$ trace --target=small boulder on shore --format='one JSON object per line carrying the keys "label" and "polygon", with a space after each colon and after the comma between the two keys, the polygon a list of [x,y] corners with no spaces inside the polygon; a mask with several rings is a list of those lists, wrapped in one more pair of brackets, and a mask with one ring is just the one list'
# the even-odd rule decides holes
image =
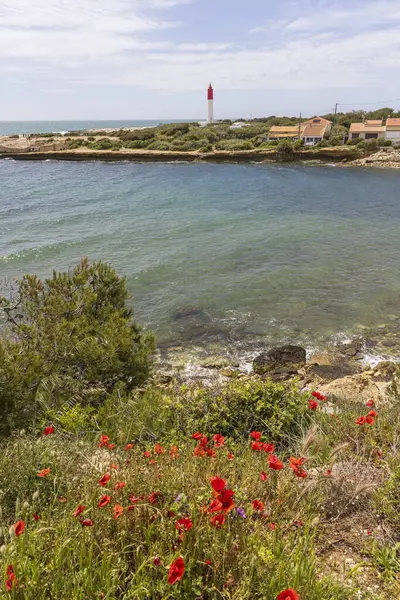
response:
{"label": "small boulder on shore", "polygon": [[282,374],[285,372],[289,374],[295,374],[306,362],[306,350],[300,346],[290,345],[286,345],[284,346],[276,347],[255,357],[253,361],[253,368],[254,372],[260,375],[270,374],[277,370]]}

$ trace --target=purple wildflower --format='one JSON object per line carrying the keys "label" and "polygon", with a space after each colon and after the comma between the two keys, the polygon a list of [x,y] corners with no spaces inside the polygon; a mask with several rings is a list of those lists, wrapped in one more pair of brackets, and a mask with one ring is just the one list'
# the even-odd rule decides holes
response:
{"label": "purple wildflower", "polygon": [[238,507],[236,510],[239,515],[243,518],[247,518],[246,514],[243,508],[242,507]]}

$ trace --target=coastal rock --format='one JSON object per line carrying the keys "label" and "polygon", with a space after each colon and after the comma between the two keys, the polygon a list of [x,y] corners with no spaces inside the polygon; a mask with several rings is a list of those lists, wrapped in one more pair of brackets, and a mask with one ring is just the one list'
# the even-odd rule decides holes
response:
{"label": "coastal rock", "polygon": [[298,369],[305,365],[306,361],[306,350],[300,346],[288,345],[273,348],[267,352],[262,353],[253,360],[253,369],[255,373],[262,375],[273,372],[275,372],[275,376],[283,376],[285,372],[289,376],[297,373]]}
{"label": "coastal rock", "polygon": [[299,374],[303,381],[304,385],[312,385],[312,387],[318,387],[323,384],[362,372],[362,368],[357,362],[353,361],[346,355],[341,354],[338,350],[331,349],[326,352],[314,354],[304,368],[300,369]]}
{"label": "coastal rock", "polygon": [[173,315],[174,320],[178,320],[187,318],[203,316],[204,312],[202,308],[194,306],[190,307],[184,307],[176,310]]}
{"label": "coastal rock", "polygon": [[361,352],[362,348],[362,340],[360,339],[356,339],[351,341],[340,344],[337,345],[339,351],[343,354],[350,357],[354,357]]}

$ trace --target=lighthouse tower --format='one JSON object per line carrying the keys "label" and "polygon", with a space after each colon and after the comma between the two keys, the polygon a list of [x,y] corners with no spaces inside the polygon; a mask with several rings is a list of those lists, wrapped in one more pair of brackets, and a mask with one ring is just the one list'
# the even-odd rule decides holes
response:
{"label": "lighthouse tower", "polygon": [[208,104],[208,123],[212,125],[214,118],[214,97],[213,88],[211,84],[212,83],[210,83],[207,94]]}

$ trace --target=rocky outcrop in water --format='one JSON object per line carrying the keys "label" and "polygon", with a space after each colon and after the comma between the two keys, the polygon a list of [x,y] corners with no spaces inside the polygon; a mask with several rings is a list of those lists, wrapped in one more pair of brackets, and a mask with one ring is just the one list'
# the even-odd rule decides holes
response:
{"label": "rocky outcrop in water", "polygon": [[359,159],[351,163],[351,165],[382,168],[400,168],[400,149],[389,148],[383,148],[368,157]]}
{"label": "rocky outcrop in water", "polygon": [[279,378],[288,378],[284,375],[292,375],[297,373],[299,369],[306,363],[306,350],[300,346],[290,345],[287,345],[273,348],[267,352],[262,353],[255,358],[253,362],[253,366],[254,372],[260,375],[272,374]]}

